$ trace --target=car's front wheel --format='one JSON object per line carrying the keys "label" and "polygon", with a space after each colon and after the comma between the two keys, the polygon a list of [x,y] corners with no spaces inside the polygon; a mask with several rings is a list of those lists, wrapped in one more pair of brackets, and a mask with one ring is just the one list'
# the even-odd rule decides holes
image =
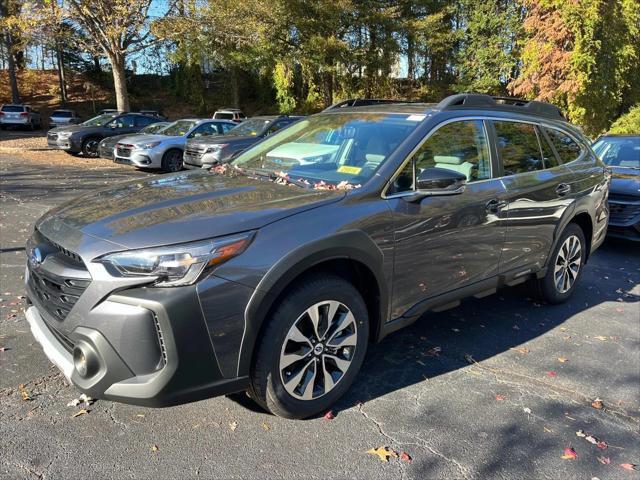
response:
{"label": "car's front wheel", "polygon": [[183,166],[183,152],[177,149],[173,149],[166,152],[165,153],[162,158],[162,169],[166,172],[177,172],[181,170]]}
{"label": "car's front wheel", "polygon": [[262,406],[278,416],[289,418],[305,418],[326,410],[346,392],[353,382],[364,360],[369,336],[369,322],[367,308],[361,295],[353,285],[341,277],[329,274],[308,277],[299,283],[279,303],[266,321],[268,325],[262,331],[251,373],[250,395]]}
{"label": "car's front wheel", "polygon": [[540,279],[536,280],[537,287],[539,295],[542,299],[551,304],[558,304],[568,299],[573,293],[581,275],[586,258],[586,241],[582,229],[576,223],[570,223],[563,232],[551,257],[546,275]]}
{"label": "car's front wheel", "polygon": [[91,137],[84,140],[81,148],[83,156],[89,158],[98,158],[98,145],[101,139]]}

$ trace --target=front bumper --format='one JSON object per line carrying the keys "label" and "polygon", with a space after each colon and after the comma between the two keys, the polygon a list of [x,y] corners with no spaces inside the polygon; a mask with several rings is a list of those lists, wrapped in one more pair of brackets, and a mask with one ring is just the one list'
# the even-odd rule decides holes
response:
{"label": "front bumper", "polygon": [[114,151],[113,159],[115,163],[132,165],[137,167],[157,169],[162,168],[162,156],[164,152],[157,151],[154,149],[142,150],[144,149],[134,149],[129,151],[124,155],[118,152],[117,147]]}
{"label": "front bumper", "polygon": [[640,241],[640,197],[622,196],[610,195],[608,203],[609,203],[610,216],[607,234],[609,236],[634,241]]}
{"label": "front bumper", "polygon": [[47,140],[47,144],[49,148],[75,152],[77,153],[81,151],[81,142],[74,140],[71,138],[61,139],[57,137],[54,138],[50,135],[48,135]]}
{"label": "front bumper", "polygon": [[[198,285],[172,288],[147,288],[140,286],[111,293],[102,298],[95,296],[95,290],[104,291],[105,285],[91,285],[81,292],[66,285],[76,277],[57,277],[51,272],[44,272],[44,263],[38,267],[28,267],[26,271],[27,309],[26,316],[34,337],[41,345],[46,355],[77,388],[91,397],[153,407],[163,407],[244,390],[248,387],[248,377],[238,377],[236,368],[221,368],[226,349],[233,343],[217,329],[239,324],[243,325],[243,303],[254,290],[213,276],[202,281],[206,288],[205,298],[199,298]],[[68,311],[56,316],[56,307],[64,296],[66,304],[73,295],[79,297]],[[201,304],[207,306],[207,297],[218,306],[206,319]],[[83,376],[79,361],[82,355],[89,367]],[[220,298],[228,298],[229,305],[220,305]]]}
{"label": "front bumper", "polygon": [[187,151],[184,156],[183,166],[187,169],[208,169],[220,163],[222,156],[222,152],[218,151],[201,154]]}

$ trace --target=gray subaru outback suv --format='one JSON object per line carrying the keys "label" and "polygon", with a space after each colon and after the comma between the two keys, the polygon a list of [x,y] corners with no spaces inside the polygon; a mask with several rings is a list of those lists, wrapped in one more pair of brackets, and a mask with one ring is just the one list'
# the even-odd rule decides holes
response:
{"label": "gray subaru outback suv", "polygon": [[26,287],[30,306],[26,314],[33,333],[52,362],[82,391],[94,397],[150,406],[165,406],[245,390],[263,407],[282,417],[303,418],[325,410],[349,389],[364,360],[368,345],[417,320],[424,312],[454,306],[464,297],[486,295],[501,287],[527,281],[548,304],[565,301],[578,286],[586,262],[606,236],[608,175],[586,139],[549,104],[461,93],[437,104],[386,104],[330,110],[304,119],[256,144],[227,165],[155,179],[136,180],[93,193],[51,210],[37,222],[27,249]]}

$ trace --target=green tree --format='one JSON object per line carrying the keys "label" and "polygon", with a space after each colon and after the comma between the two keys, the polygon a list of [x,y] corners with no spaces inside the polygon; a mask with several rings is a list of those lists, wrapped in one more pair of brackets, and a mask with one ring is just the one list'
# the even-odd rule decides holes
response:
{"label": "green tree", "polygon": [[609,133],[616,134],[627,134],[640,135],[640,104],[637,104],[629,110],[629,112],[618,118],[611,126]]}

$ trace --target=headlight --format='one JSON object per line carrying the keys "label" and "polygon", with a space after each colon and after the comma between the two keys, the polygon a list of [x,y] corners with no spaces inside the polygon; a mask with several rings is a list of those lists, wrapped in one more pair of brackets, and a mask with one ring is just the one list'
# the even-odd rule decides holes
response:
{"label": "headlight", "polygon": [[136,145],[138,148],[143,149],[150,149],[154,148],[159,145],[160,145],[161,141],[154,141],[156,142],[152,142],[141,144]]}
{"label": "headlight", "polygon": [[71,136],[73,132],[62,132],[58,133],[58,138],[62,140],[66,140],[67,139]]}
{"label": "headlight", "polygon": [[213,144],[215,145],[208,146],[205,151],[205,153],[209,153],[218,152],[222,150],[224,148],[228,146],[228,144]]}
{"label": "headlight", "polygon": [[118,252],[101,257],[95,260],[104,264],[111,274],[127,277],[152,277],[156,279],[154,285],[163,287],[189,285],[194,283],[205,269],[214,267],[242,253],[250,243],[253,237],[253,232],[221,238],[191,243],[155,248]]}

